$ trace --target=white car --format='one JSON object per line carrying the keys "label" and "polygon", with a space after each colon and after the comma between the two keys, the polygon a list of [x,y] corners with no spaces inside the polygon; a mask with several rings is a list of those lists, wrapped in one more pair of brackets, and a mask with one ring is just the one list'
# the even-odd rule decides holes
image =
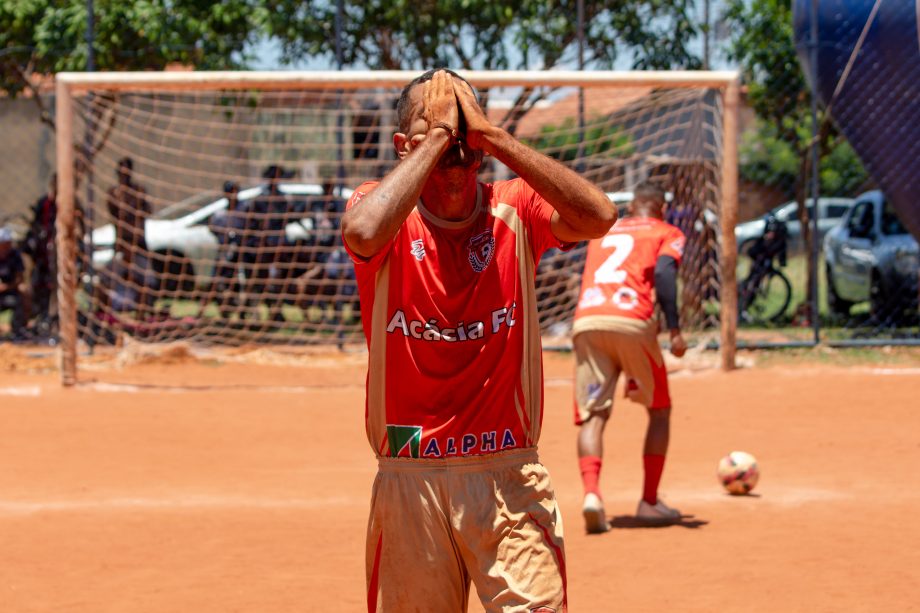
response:
{"label": "white car", "polygon": [[[849,198],[829,198],[819,198],[818,237],[820,241],[826,233],[837,225],[853,206],[854,200]],[[769,212],[786,225],[790,250],[798,250],[804,248],[801,227],[797,214],[798,202],[792,201],[775,208]],[[764,219],[766,215],[757,219],[736,225],[735,232],[736,240],[740,251],[744,250],[743,245],[762,236],[764,231],[765,223]],[[809,214],[809,219],[813,219],[813,199],[809,198],[807,202]]]}
{"label": "white car", "polygon": [[[218,193],[210,192],[193,196],[168,207],[150,216],[145,223],[145,238],[149,250],[160,255],[172,274],[194,275],[197,285],[203,286],[208,284],[213,275],[219,246],[217,238],[209,229],[209,221],[214,214],[227,208],[229,200]],[[93,249],[93,264],[96,270],[106,265],[114,255],[115,228],[111,223],[95,229],[92,233]],[[315,198],[323,194],[322,186],[317,184],[297,183],[279,183],[280,191],[293,202]],[[304,207],[306,211],[303,217],[286,225],[285,233],[289,241],[307,238],[307,233],[313,229],[313,220],[308,207]],[[256,186],[240,190],[238,198],[241,204],[256,199],[264,193],[264,186]],[[349,198],[353,190],[345,188],[335,194],[344,199]]]}

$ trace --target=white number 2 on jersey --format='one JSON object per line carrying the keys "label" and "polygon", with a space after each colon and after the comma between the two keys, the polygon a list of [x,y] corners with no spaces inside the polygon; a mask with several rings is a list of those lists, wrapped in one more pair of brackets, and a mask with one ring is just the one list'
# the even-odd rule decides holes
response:
{"label": "white number 2 on jersey", "polygon": [[594,279],[595,284],[621,284],[625,282],[627,274],[625,270],[618,270],[629,256],[634,246],[634,238],[630,234],[618,234],[605,236],[601,244],[602,248],[614,247],[614,251],[595,272]]}

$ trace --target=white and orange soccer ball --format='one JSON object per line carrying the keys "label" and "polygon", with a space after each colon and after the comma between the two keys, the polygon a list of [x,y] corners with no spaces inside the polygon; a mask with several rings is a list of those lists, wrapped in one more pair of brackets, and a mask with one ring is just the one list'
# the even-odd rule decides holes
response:
{"label": "white and orange soccer ball", "polygon": [[733,451],[720,460],[717,473],[720,482],[728,492],[734,495],[742,495],[751,492],[759,480],[760,472],[756,458],[751,454],[741,451]]}

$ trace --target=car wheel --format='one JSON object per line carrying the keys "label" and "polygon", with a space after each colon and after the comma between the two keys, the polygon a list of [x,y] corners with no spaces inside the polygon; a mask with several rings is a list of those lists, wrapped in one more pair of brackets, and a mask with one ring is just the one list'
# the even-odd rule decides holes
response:
{"label": "car wheel", "polygon": [[881,277],[877,271],[873,271],[870,289],[870,315],[873,322],[877,325],[890,325],[894,323],[894,315],[897,308],[894,302],[885,290]]}
{"label": "car wheel", "polygon": [[836,290],[833,279],[832,270],[829,266],[826,269],[827,295],[827,300],[828,308],[833,316],[848,317],[853,303],[840,298]]}

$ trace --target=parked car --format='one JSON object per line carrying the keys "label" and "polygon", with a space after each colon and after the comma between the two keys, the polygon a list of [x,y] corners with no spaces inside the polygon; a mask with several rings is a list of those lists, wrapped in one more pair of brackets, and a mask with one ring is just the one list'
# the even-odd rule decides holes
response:
{"label": "parked car", "polygon": [[[775,208],[760,218],[739,224],[735,227],[735,234],[739,252],[744,252],[746,247],[759,237],[763,235],[766,217],[772,215],[785,224],[788,232],[788,245],[791,251],[801,251],[804,247],[801,224],[797,215],[798,203],[793,200]],[[818,226],[819,242],[833,228],[834,228],[853,206],[854,200],[849,198],[839,198],[830,197],[818,199]],[[813,219],[813,198],[808,198],[807,203],[809,220]]]}
{"label": "parked car", "polygon": [[920,257],[920,247],[897,216],[893,207],[887,201],[881,191],[876,190],[860,194],[851,210],[838,226],[828,233],[824,242],[824,251],[828,284],[828,306],[835,314],[848,315],[852,304],[869,300],[871,314],[882,322],[908,310],[916,311],[918,294],[918,261]]}
{"label": "parked car", "polygon": [[[194,277],[197,285],[206,286],[212,278],[218,249],[218,241],[207,225],[212,215],[227,208],[228,200],[219,193],[208,192],[195,195],[159,211],[147,219],[145,227],[147,245],[149,250],[160,255],[176,279],[183,272],[188,278]],[[322,185],[303,183],[281,183],[279,187],[282,193],[290,199],[294,211],[302,212],[303,216],[286,225],[285,234],[289,241],[307,238],[307,233],[313,229],[313,219],[305,202],[323,194]],[[115,229],[111,223],[93,230],[92,237],[94,250],[92,259],[94,267],[98,269],[106,265],[114,256]],[[261,185],[240,190],[238,198],[242,205],[264,194],[264,189]],[[340,195],[343,199],[349,198],[353,190],[343,189]]]}

